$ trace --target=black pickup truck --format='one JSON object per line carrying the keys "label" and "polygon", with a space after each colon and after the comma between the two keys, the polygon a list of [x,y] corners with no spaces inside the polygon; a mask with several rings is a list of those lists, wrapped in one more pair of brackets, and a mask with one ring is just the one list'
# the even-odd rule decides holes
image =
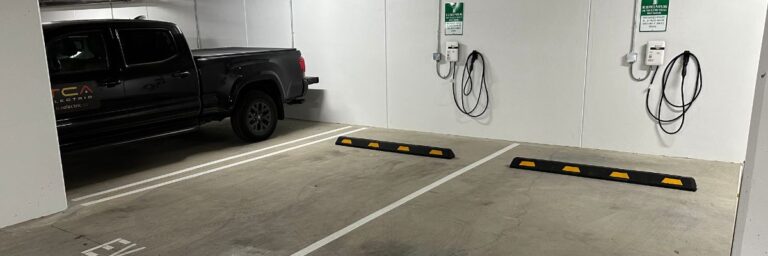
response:
{"label": "black pickup truck", "polygon": [[227,48],[191,50],[184,36],[175,24],[157,21],[135,20],[93,20],[49,23],[43,25],[60,145],[63,151],[125,143],[193,131],[206,122],[217,121],[230,117],[234,132],[241,139],[251,142],[267,139],[274,131],[278,120],[284,118],[284,104],[301,103],[309,85],[318,82],[317,77],[305,77],[305,64],[300,52],[295,49],[251,48]]}

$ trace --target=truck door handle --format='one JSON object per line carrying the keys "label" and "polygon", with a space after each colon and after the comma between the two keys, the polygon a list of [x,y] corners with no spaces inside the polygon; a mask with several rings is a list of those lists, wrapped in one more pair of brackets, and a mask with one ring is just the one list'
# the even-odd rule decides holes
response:
{"label": "truck door handle", "polygon": [[182,71],[184,72],[178,72],[171,75],[175,78],[186,78],[190,76],[191,76],[191,72],[187,71]]}
{"label": "truck door handle", "polygon": [[101,87],[112,88],[120,85],[124,82],[120,80],[104,80],[106,81],[102,81],[100,84]]}

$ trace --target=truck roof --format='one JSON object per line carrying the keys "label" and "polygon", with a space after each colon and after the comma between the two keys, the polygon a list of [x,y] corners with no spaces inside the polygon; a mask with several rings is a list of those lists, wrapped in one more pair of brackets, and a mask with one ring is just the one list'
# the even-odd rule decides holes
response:
{"label": "truck roof", "polygon": [[96,19],[94,20],[83,20],[61,21],[43,23],[43,27],[46,29],[53,29],[63,27],[73,26],[92,25],[101,25],[124,24],[155,24],[159,26],[177,26],[174,24],[169,22],[150,20],[121,19]]}

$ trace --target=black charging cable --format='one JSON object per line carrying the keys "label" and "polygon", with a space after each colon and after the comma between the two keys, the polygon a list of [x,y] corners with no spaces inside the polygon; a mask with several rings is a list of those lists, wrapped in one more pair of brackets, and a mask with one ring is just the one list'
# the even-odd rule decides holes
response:
{"label": "black charging cable", "polygon": [[[490,99],[486,79],[486,62],[483,54],[477,51],[473,51],[467,58],[461,80],[461,88],[457,88],[455,82],[456,74],[455,70],[453,73],[454,77],[453,90],[454,101],[457,108],[464,114],[470,117],[475,118],[482,116],[487,112],[490,104]],[[474,77],[476,66],[479,60],[480,69],[482,69],[479,87],[479,91],[477,94],[477,98],[473,105],[470,99],[468,99],[473,93],[476,87]],[[461,95],[459,96],[456,89],[461,89]],[[484,97],[485,104],[481,101]],[[481,104],[484,107],[480,108]]]}
{"label": "black charging cable", "polygon": [[[686,115],[700,95],[703,87],[703,79],[701,65],[697,56],[689,51],[686,51],[671,60],[669,64],[667,65],[661,78],[661,95],[658,104],[658,108],[654,114],[650,106],[650,93],[659,68],[658,65],[655,70],[651,82],[646,94],[646,109],[648,113],[657,123],[661,130],[670,135],[675,135],[681,131],[685,123]],[[676,65],[681,62],[682,65],[681,70],[681,79],[680,90],[681,104],[673,103],[667,95],[667,90],[668,82]],[[685,93],[686,79],[688,75],[688,67],[692,60],[695,68],[696,76],[693,95],[689,101],[686,100]],[[666,119],[662,118],[662,108],[663,106],[678,114],[672,118]],[[667,129],[667,125],[680,121],[680,125],[675,130]]]}

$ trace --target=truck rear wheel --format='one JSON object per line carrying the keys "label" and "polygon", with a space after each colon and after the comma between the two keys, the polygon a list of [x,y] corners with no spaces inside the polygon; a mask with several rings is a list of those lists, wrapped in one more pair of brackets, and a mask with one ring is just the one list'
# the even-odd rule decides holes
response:
{"label": "truck rear wheel", "polygon": [[243,96],[243,98],[237,102],[231,118],[232,127],[236,135],[241,139],[248,142],[254,142],[266,140],[272,135],[276,127],[278,120],[278,116],[277,107],[274,99],[265,93],[260,91],[252,91]]}

